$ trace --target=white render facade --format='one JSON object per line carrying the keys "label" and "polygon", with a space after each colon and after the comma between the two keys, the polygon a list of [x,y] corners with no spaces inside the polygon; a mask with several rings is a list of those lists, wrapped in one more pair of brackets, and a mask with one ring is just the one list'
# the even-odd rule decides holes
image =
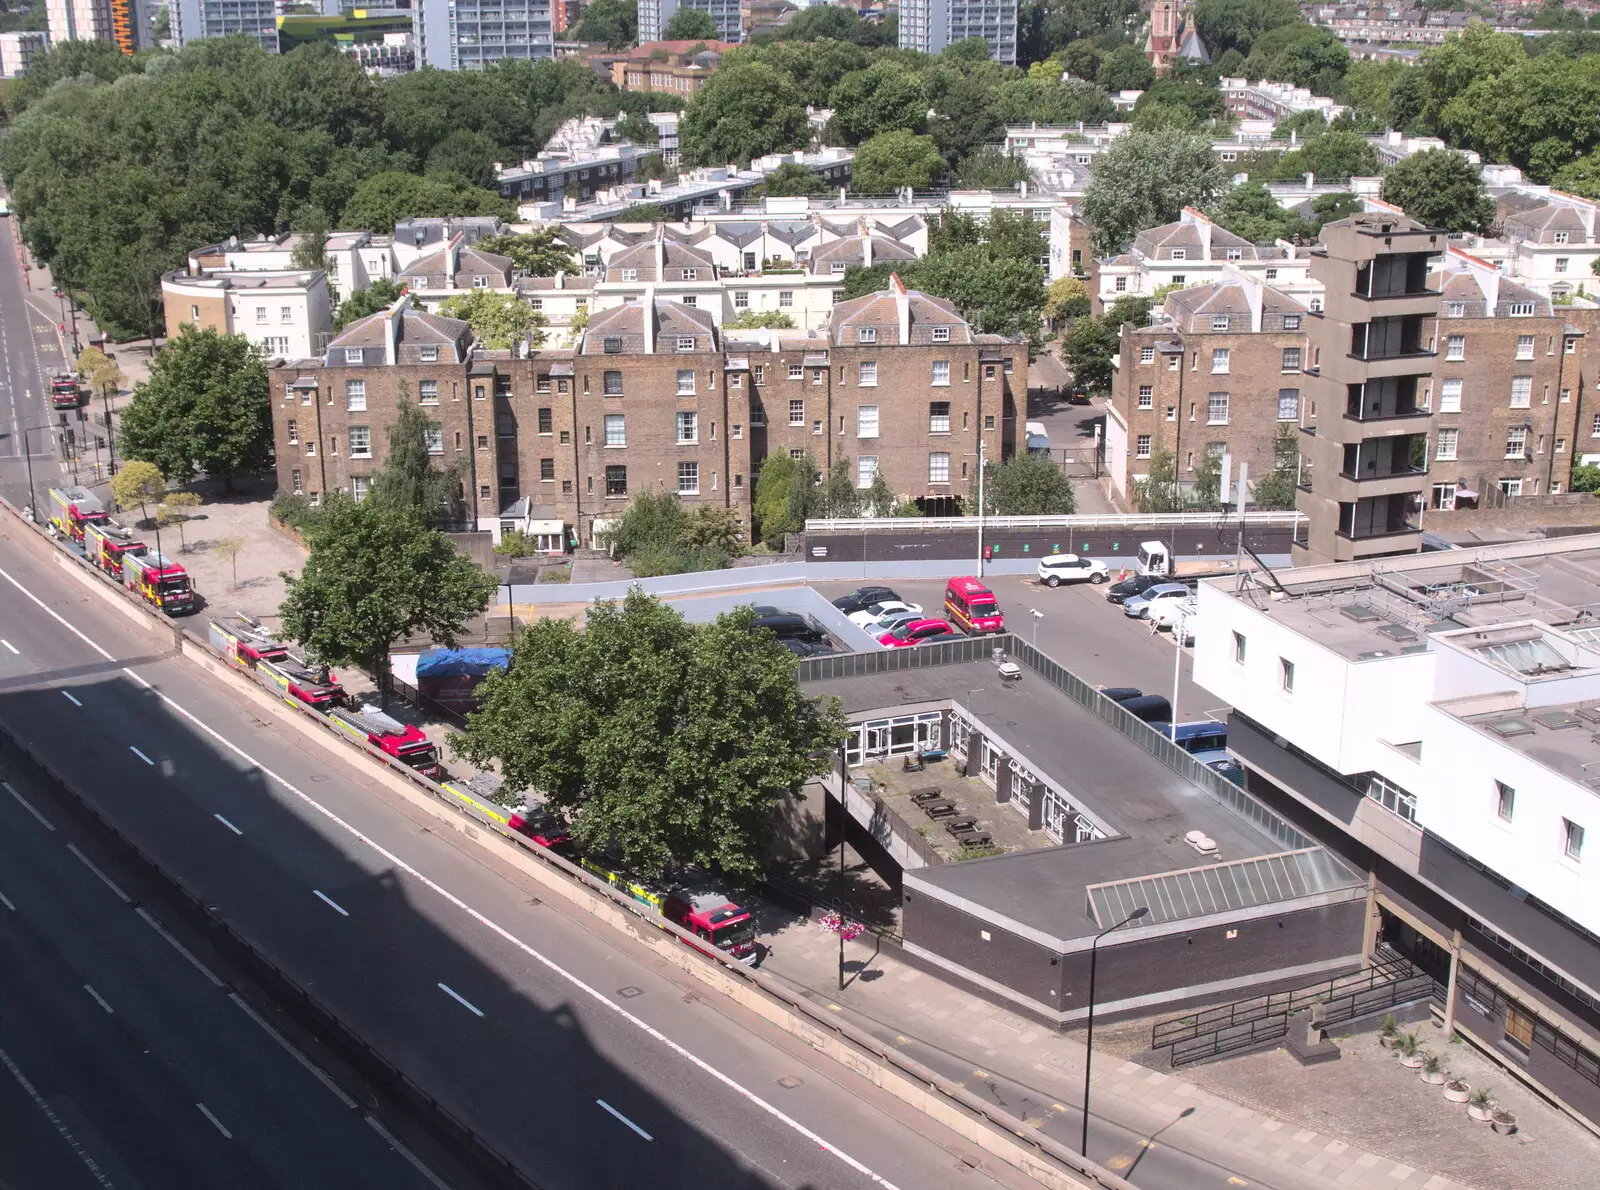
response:
{"label": "white render facade", "polygon": [[972,38],[982,38],[988,43],[991,59],[1013,66],[1017,61],[1017,32],[1019,5],[1017,0],[904,0],[900,7],[899,47],[935,55],[952,43]]}

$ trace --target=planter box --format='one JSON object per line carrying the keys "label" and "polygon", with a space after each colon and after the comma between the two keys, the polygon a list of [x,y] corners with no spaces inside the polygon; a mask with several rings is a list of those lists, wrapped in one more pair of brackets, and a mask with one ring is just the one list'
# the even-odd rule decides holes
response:
{"label": "planter box", "polygon": [[1422,1054],[1418,1053],[1408,1056],[1402,1055],[1399,1060],[1401,1065],[1406,1068],[1416,1070],[1421,1068],[1425,1057]]}
{"label": "planter box", "polygon": [[1447,1101],[1458,1103],[1467,1103],[1471,1094],[1470,1084],[1463,1084],[1460,1089],[1456,1089],[1446,1084],[1444,1091],[1444,1095]]}
{"label": "planter box", "polygon": [[1493,1109],[1489,1107],[1481,1107],[1468,1103],[1467,1113],[1470,1119],[1480,1122],[1489,1123],[1491,1120]]}
{"label": "planter box", "polygon": [[1495,1132],[1504,1135],[1513,1135],[1517,1130],[1517,1123],[1515,1117],[1509,1113],[1503,1113],[1507,1118],[1491,1118],[1491,1126]]}
{"label": "planter box", "polygon": [[1446,1074],[1442,1071],[1431,1072],[1425,1071],[1421,1071],[1419,1076],[1422,1081],[1430,1085],[1441,1086],[1445,1084],[1447,1080]]}

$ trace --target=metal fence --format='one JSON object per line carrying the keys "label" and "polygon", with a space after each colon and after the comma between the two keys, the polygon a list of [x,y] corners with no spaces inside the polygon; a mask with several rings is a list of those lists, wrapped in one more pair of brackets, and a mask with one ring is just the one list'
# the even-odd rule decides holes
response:
{"label": "metal fence", "polygon": [[[1157,528],[1238,523],[1238,515],[1224,512],[1193,512],[1195,513],[1019,516],[997,516],[981,518],[982,526],[991,529],[1045,529],[1124,530],[1137,527]],[[805,533],[885,531],[978,529],[980,517],[928,518],[917,517],[812,519],[805,522]],[[1245,526],[1295,529],[1304,517],[1296,511],[1258,511],[1245,513],[1243,519]]]}

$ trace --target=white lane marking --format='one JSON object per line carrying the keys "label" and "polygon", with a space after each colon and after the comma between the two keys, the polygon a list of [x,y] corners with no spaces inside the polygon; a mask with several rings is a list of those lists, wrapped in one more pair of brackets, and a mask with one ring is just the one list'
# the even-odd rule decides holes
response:
{"label": "white lane marking", "polygon": [[8,782],[0,781],[0,785],[42,825],[49,831],[54,832],[56,828],[42,813],[28,801]]}
{"label": "white lane marking", "polygon": [[[826,1139],[610,999],[607,995],[567,970],[365,835],[353,826],[187,710],[126,665],[119,671],[154,694],[167,706],[227,750],[257,770],[435,894],[609,1010],[772,1117],[776,1119],[885,1190],[898,1190],[892,1183]],[[0,576],[42,611],[103,658],[114,663],[117,659],[0,567]],[[186,951],[182,952],[221,987],[221,983]],[[147,920],[178,946],[152,918]]]}
{"label": "white lane marking", "polygon": [[81,708],[83,705],[80,700],[68,691],[63,690],[61,693],[72,704]]}
{"label": "white lane marking", "polygon": [[20,651],[13,645],[8,640],[0,639],[0,645],[2,645],[14,655],[20,655]]}
{"label": "white lane marking", "polygon": [[4,1065],[59,1134],[66,1142],[100,1185],[108,1190],[114,1190],[114,1183],[109,1179],[31,1082],[7,1053],[0,1048],[0,1064]]}
{"label": "white lane marking", "polygon": [[343,1091],[326,1073],[259,1014],[236,992],[229,992],[229,998],[265,1032],[282,1047],[316,1078],[348,1108],[355,1110],[358,1106],[356,1101]]}
{"label": "white lane marking", "polygon": [[633,1131],[647,1141],[653,1141],[653,1137],[647,1132],[601,1098],[595,1101],[604,1110]]}
{"label": "white lane marking", "polygon": [[130,745],[130,750],[140,759],[148,765],[154,766],[154,762],[138,748]]}
{"label": "white lane marking", "polygon": [[237,835],[242,835],[243,832],[219,813],[212,815],[221,823],[231,831]]}
{"label": "white lane marking", "polygon": [[365,1117],[368,1124],[398,1153],[438,1190],[452,1190],[452,1188],[436,1174],[402,1143],[397,1139],[373,1116],[369,1114]]}
{"label": "white lane marking", "polygon": [[113,1014],[113,1009],[105,1000],[91,985],[85,984],[84,987],[90,996],[109,1014]]}
{"label": "white lane marking", "polygon": [[132,898],[123,890],[72,843],[68,843],[67,849],[78,859],[126,904],[132,904]]}
{"label": "white lane marking", "polygon": [[485,1016],[484,1012],[447,985],[441,982],[437,986],[455,1000],[477,1016],[481,1018]]}
{"label": "white lane marking", "polygon": [[198,1109],[217,1129],[225,1138],[232,1139],[232,1134],[203,1103],[195,1103]]}
{"label": "white lane marking", "polygon": [[4,904],[7,909],[14,912],[16,911],[15,905],[2,893],[0,893],[0,904]]}
{"label": "white lane marking", "polygon": [[174,937],[145,908],[141,907],[135,910],[154,930],[215,986],[219,988],[225,986],[223,981]]}
{"label": "white lane marking", "polygon": [[316,896],[336,911],[342,916],[349,917],[348,911],[338,904],[325,894],[319,890],[314,889],[313,891]]}

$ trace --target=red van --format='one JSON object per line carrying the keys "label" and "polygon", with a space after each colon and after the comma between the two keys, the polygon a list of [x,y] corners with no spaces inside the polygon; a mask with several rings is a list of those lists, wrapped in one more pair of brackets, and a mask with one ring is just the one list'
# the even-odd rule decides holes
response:
{"label": "red van", "polygon": [[949,579],[943,603],[946,616],[953,625],[969,635],[1004,632],[1004,621],[995,596],[977,577],[964,576]]}

